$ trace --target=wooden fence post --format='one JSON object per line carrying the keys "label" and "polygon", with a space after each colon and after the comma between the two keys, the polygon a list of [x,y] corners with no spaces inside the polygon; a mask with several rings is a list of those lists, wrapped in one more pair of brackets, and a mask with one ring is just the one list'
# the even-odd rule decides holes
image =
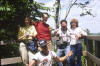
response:
{"label": "wooden fence post", "polygon": [[88,39],[88,50],[92,55],[93,53],[93,40]]}
{"label": "wooden fence post", "polygon": [[[92,55],[93,53],[93,40],[87,39],[87,42],[86,47],[87,51],[91,53]],[[88,58],[90,57],[86,57],[87,60],[86,65],[87,66],[94,66],[93,62]]]}
{"label": "wooden fence post", "polygon": [[88,42],[86,37],[84,40],[85,49],[87,52],[88,48],[88,43],[87,45]]}
{"label": "wooden fence post", "polygon": [[93,62],[88,58],[90,57],[86,57],[87,61],[87,62],[86,66],[94,66]]}
{"label": "wooden fence post", "polygon": [[100,58],[100,41],[95,41],[95,53],[96,57]]}

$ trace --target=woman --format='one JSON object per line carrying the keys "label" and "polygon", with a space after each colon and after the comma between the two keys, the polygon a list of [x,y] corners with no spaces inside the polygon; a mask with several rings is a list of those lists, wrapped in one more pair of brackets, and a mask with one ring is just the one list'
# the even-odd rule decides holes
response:
{"label": "woman", "polygon": [[[19,47],[22,59],[22,60],[26,66],[27,63],[28,65],[28,60],[29,62],[33,59],[30,58],[34,55],[34,51],[32,52],[29,50],[30,48],[29,49],[30,45],[29,47],[30,43],[31,45],[35,42],[33,42],[33,38],[35,38],[37,34],[37,33],[34,26],[29,24],[31,24],[31,23],[29,18],[27,17],[25,17],[25,19],[24,23],[25,23],[24,27],[20,27],[18,34],[18,39],[20,42],[20,47]],[[34,45],[35,46],[36,42]],[[35,48],[37,47],[33,47]],[[29,57],[29,60],[28,59]]]}
{"label": "woman", "polygon": [[[72,64],[71,66],[82,66],[81,63],[82,50],[81,39],[80,38],[84,37],[82,36],[87,36],[87,33],[81,29],[78,25],[78,20],[76,19],[72,19],[70,23],[71,26],[70,31],[71,40],[70,45],[72,51],[73,49],[73,55],[71,56],[71,60],[70,60]],[[77,64],[75,64],[75,55],[77,55]]]}

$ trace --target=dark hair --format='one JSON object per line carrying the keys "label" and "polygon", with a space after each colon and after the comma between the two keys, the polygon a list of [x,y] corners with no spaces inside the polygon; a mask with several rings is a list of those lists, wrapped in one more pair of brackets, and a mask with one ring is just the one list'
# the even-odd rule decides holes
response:
{"label": "dark hair", "polygon": [[30,26],[32,24],[30,18],[31,17],[25,16],[24,16],[22,25],[20,26],[25,27],[26,26],[25,21],[26,17],[28,19]]}
{"label": "dark hair", "polygon": [[44,17],[44,14],[47,14],[49,18],[49,14],[45,12],[43,14],[42,12],[42,17]]}
{"label": "dark hair", "polygon": [[61,20],[60,24],[62,24],[64,21],[67,25],[67,21],[65,20]]}

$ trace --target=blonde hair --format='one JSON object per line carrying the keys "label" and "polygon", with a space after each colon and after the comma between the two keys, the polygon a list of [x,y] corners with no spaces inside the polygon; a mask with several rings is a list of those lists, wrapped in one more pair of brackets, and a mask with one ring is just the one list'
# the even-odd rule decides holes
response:
{"label": "blonde hair", "polygon": [[[70,25],[73,23],[76,23],[76,27],[78,27],[78,20],[74,18],[74,19],[71,20]],[[72,26],[71,25],[71,27],[72,27]]]}

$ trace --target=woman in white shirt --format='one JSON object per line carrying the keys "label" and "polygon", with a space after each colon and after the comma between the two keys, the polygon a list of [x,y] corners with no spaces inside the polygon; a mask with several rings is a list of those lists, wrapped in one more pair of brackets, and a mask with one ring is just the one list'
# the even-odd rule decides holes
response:
{"label": "woman in white shirt", "polygon": [[[71,60],[70,61],[72,64],[72,66],[82,66],[81,63],[82,50],[81,39],[80,38],[84,37],[82,36],[87,36],[87,33],[84,31],[79,27],[78,26],[78,20],[76,19],[72,19],[70,23],[71,27],[70,30],[71,42],[70,43],[71,47],[70,45],[71,49],[72,51],[73,49],[73,55],[71,56]],[[77,55],[77,64],[75,64],[75,55]]]}

